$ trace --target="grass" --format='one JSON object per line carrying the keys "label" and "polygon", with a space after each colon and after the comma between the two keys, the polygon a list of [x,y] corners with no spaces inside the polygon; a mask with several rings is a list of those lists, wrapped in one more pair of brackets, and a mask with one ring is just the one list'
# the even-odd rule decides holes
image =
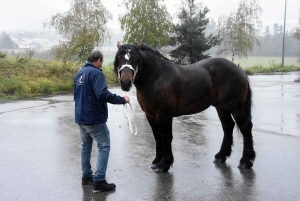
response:
{"label": "grass", "polygon": [[289,65],[287,66],[282,67],[282,65],[276,64],[273,65],[268,67],[264,67],[261,65],[257,65],[252,67],[246,68],[244,68],[245,72],[249,75],[252,75],[258,73],[266,73],[283,72],[300,71],[300,66]]}
{"label": "grass", "polygon": [[[3,100],[19,99],[30,98],[41,95],[46,94],[52,94],[67,91],[73,91],[73,78],[76,73],[78,69],[77,65],[73,63],[64,64],[60,62],[54,61],[37,60],[32,58],[19,61],[20,58],[16,58],[7,56],[3,58],[0,58],[0,99]],[[108,85],[116,83],[116,77],[113,73],[112,67],[103,67],[103,71],[106,75]]]}
{"label": "grass", "polygon": [[[280,65],[282,62],[282,58],[280,57],[250,57],[246,59],[241,59],[235,58],[235,63],[240,63],[240,64],[243,68],[247,68],[255,66],[262,66],[267,67],[275,65]],[[297,63],[297,58],[295,57],[285,57],[284,60],[284,65],[286,66],[299,65],[299,63]],[[229,59],[231,62],[231,58],[226,58]]]}
{"label": "grass", "polygon": [[[65,91],[73,91],[73,78],[78,69],[78,65],[72,63],[64,64],[60,62],[54,61],[38,60],[38,59],[18,57],[10,57],[5,54],[1,54],[0,61],[0,100],[5,100],[31,98],[40,95],[49,94],[53,94]],[[285,62],[287,65],[283,67],[277,63],[282,58],[258,57],[251,57],[246,60],[247,65],[243,61],[240,64],[248,74],[280,72],[300,71],[300,66],[295,65],[296,58],[286,58]],[[117,80],[112,68],[115,52],[104,53],[104,65],[102,68],[104,74],[105,74],[108,85],[117,84]],[[288,64],[293,61],[295,64]],[[251,63],[252,66],[248,67]]]}
{"label": "grass", "polygon": [[0,69],[1,73],[0,78],[0,99],[5,99],[28,98],[42,94],[49,94],[64,91],[68,91],[72,89],[73,83],[72,77],[76,73],[77,69],[74,65],[70,64],[66,65],[58,62],[52,61],[47,61],[32,59],[20,62],[16,58],[10,57],[6,57],[1,59],[0,60]]}

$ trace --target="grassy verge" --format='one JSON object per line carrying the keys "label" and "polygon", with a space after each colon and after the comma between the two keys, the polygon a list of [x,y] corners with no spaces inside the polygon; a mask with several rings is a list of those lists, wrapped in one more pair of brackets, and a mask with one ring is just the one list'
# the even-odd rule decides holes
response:
{"label": "grassy verge", "polygon": [[293,66],[295,65],[286,66],[282,67],[281,65],[273,65],[268,67],[264,67],[260,65],[257,65],[252,67],[246,68],[244,68],[244,69],[248,75],[252,75],[258,73],[265,73],[282,72],[287,72],[296,71],[300,71],[300,66]]}
{"label": "grassy verge", "polygon": [[[66,91],[73,91],[73,78],[79,67],[73,63],[64,64],[60,62],[54,61],[49,61],[39,60],[31,58],[30,59],[18,58],[11,57],[5,56],[4,58],[0,58],[0,99],[3,100],[19,99],[30,98],[41,95],[58,93]],[[106,76],[108,84],[116,84],[116,79],[112,67],[103,67],[103,71]]]}
{"label": "grassy verge", "polygon": [[[264,57],[250,56],[249,58],[239,59],[240,58],[235,58],[235,63],[240,63],[241,66],[247,68],[257,66],[257,65],[260,66],[260,65],[264,67],[271,66],[282,63],[282,58],[280,57]],[[297,57],[285,57],[285,58],[284,62],[285,66],[299,65],[299,63],[297,63]],[[231,58],[227,58],[227,59],[231,61]]]}

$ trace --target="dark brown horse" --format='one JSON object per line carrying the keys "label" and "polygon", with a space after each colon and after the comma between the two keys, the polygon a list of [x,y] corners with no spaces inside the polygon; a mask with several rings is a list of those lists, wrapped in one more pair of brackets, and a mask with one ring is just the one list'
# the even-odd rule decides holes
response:
{"label": "dark brown horse", "polygon": [[152,129],[154,137],[156,141],[156,156],[152,163],[152,168],[157,172],[167,172],[174,161],[171,144],[173,139],[172,130],[172,125],[173,117],[198,113],[206,109],[211,106],[215,107],[221,122],[224,133],[224,137],[220,150],[215,156],[214,163],[224,163],[231,154],[231,149],[233,142],[233,130],[236,122],[243,136],[244,142],[244,147],[243,154],[238,167],[241,168],[252,168],[255,157],[255,152],[253,147],[251,113],[251,90],[249,84],[248,78],[243,69],[228,60],[221,58],[209,58],[193,64],[184,66],[177,65],[170,61],[155,49],[143,44],[126,44],[122,45],[118,43],[118,51],[115,58],[114,65],[114,72],[118,75],[122,90],[129,91],[133,83],[136,88],[137,98],[142,110],[145,112],[147,119]]}

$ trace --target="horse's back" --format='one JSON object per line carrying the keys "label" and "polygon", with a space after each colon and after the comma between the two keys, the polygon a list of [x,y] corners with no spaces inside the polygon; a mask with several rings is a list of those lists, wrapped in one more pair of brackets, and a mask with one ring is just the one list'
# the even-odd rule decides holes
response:
{"label": "horse's back", "polygon": [[[197,84],[203,89],[203,88],[207,89],[201,93],[210,99],[212,105],[220,103],[234,99],[239,99],[243,102],[246,97],[248,90],[248,78],[246,74],[243,69],[239,66],[228,60],[223,58],[209,58],[184,67],[188,69],[189,74],[193,74],[193,77],[197,77],[189,82]],[[199,82],[196,81],[199,80]],[[197,86],[194,87],[197,88]]]}
{"label": "horse's back", "polygon": [[228,60],[224,58],[209,58],[200,61],[189,66],[194,67],[201,69],[202,68],[206,69],[209,73],[212,73],[217,75],[230,76],[235,75],[240,76],[244,78],[247,77],[243,69],[239,66]]}
{"label": "horse's back", "polygon": [[245,72],[241,67],[226,59],[222,58],[209,58],[198,63],[199,68],[205,68],[209,74],[212,86],[216,96],[216,100],[218,100],[218,102],[222,102],[237,99],[242,101],[240,102],[244,102],[248,93],[248,88],[249,84],[248,82],[248,78]]}

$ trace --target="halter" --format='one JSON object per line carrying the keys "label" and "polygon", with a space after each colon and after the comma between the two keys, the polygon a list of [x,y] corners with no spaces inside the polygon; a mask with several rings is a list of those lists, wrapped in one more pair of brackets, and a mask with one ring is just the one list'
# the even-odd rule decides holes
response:
{"label": "halter", "polygon": [[[136,71],[132,66],[132,65],[127,64],[127,61],[126,64],[122,65],[120,69],[118,71],[118,77],[120,81],[120,71],[127,67],[128,68],[134,72],[132,73],[134,73],[132,82],[134,82],[136,75],[138,71],[138,65],[136,69]],[[126,60],[129,60],[130,56],[129,52],[132,50],[128,49],[126,50],[126,54],[125,56]]]}
{"label": "halter", "polygon": [[138,71],[138,65],[136,69],[136,70],[130,65],[126,63],[127,64],[122,65],[122,66],[118,71],[118,77],[120,81],[120,71],[127,67],[128,68],[133,71],[134,75],[133,76],[133,80],[132,80],[133,82],[135,78]]}

